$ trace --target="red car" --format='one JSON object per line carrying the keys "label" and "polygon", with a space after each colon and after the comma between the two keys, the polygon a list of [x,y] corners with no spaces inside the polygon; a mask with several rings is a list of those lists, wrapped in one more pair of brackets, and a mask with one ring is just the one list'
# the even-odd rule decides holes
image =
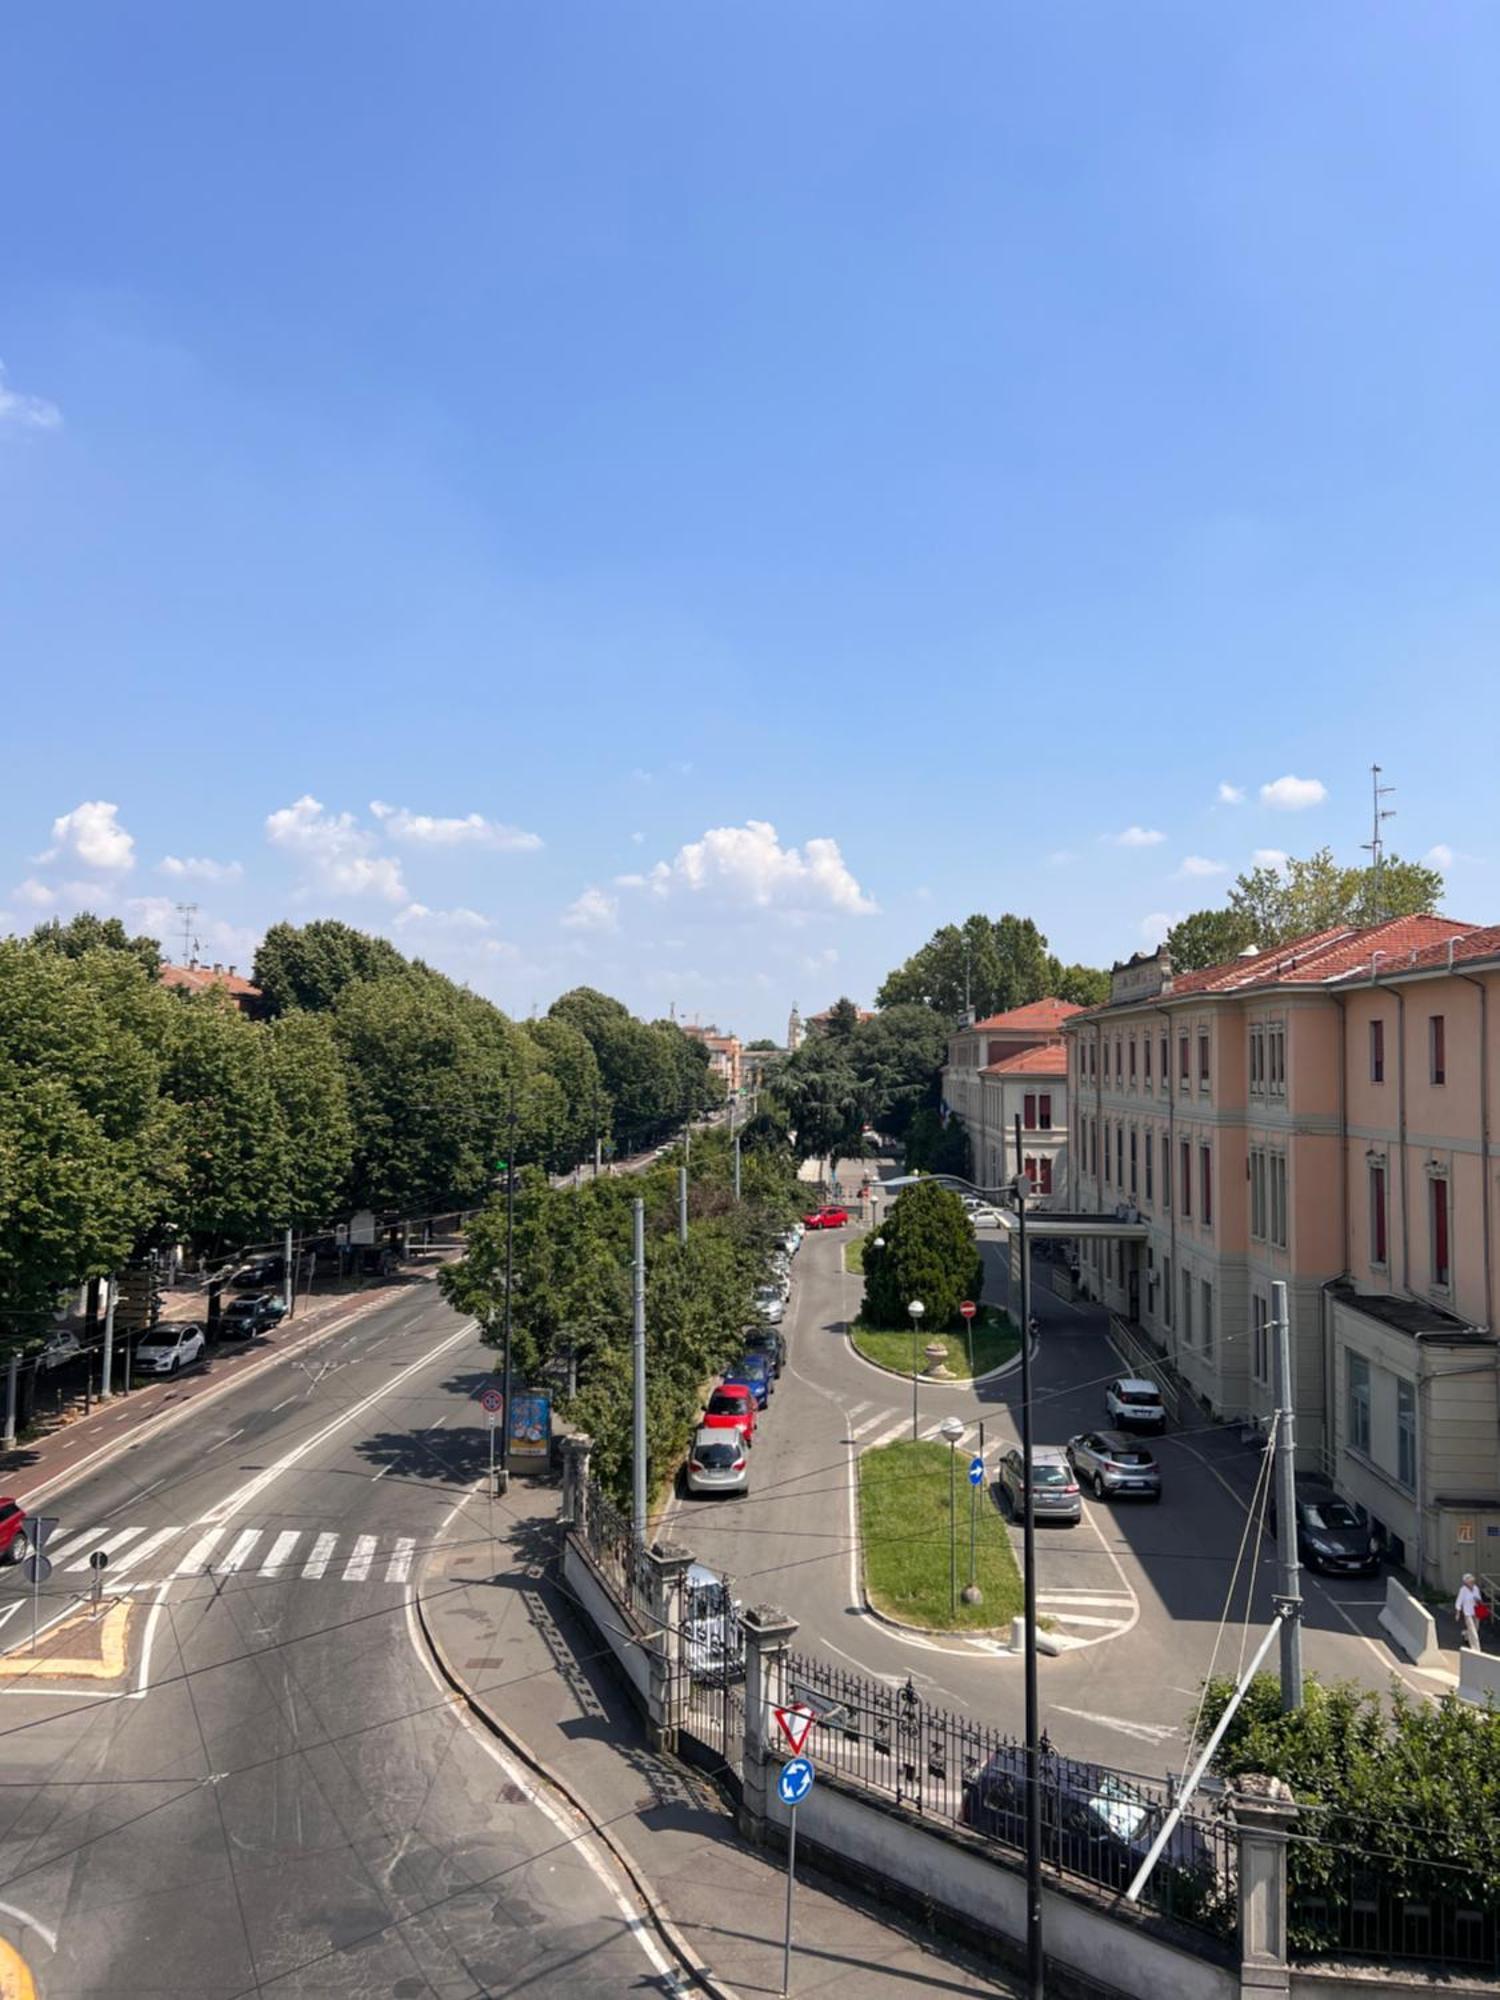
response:
{"label": "red car", "polygon": [[803,1216],[804,1227],[809,1230],[835,1228],[847,1225],[850,1219],[848,1212],[844,1208],[835,1206],[826,1206]]}
{"label": "red car", "polygon": [[702,1428],[711,1429],[718,1428],[735,1429],[743,1433],[748,1442],[753,1442],[756,1408],[754,1393],[748,1384],[726,1381],[712,1392],[702,1419]]}
{"label": "red car", "polygon": [[11,1497],[0,1497],[0,1562],[19,1563],[29,1552],[29,1538],[25,1530],[26,1515],[16,1500]]}

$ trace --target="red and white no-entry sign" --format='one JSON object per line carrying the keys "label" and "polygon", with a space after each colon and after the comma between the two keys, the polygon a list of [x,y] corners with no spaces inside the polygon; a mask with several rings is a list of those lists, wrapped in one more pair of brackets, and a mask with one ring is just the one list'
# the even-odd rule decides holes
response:
{"label": "red and white no-entry sign", "polygon": [[960,1314],[966,1321],[970,1321],[976,1316],[977,1308],[974,1302],[965,1300],[961,1303],[958,1310]]}
{"label": "red and white no-entry sign", "polygon": [[798,1704],[784,1708],[777,1707],[773,1712],[778,1725],[795,1753],[800,1755],[815,1717],[814,1711],[806,1705]]}

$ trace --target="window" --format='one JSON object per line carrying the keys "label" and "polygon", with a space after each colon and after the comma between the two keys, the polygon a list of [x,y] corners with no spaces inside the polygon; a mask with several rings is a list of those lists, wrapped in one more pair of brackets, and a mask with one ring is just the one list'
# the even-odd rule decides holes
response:
{"label": "window", "polygon": [[1253,1294],[1251,1298],[1252,1342],[1252,1377],[1259,1385],[1266,1386],[1270,1381],[1270,1348],[1267,1303],[1261,1295]]}
{"label": "window", "polygon": [[1149,1034],[1143,1037],[1143,1068],[1145,1085],[1149,1088],[1152,1082],[1152,1040]]}
{"label": "window", "polygon": [[1146,1203],[1151,1206],[1153,1200],[1153,1168],[1155,1149],[1152,1135],[1147,1131],[1144,1141],[1144,1191]]}
{"label": "window", "polygon": [[1387,1262],[1387,1209],[1386,1170],[1384,1164],[1370,1166],[1369,1174],[1370,1224],[1370,1260],[1372,1264],[1384,1266]]}
{"label": "window", "polygon": [[1450,1284],[1449,1224],[1449,1187],[1446,1177],[1434,1176],[1430,1182],[1432,1283],[1437,1286],[1446,1287]]}
{"label": "window", "polygon": [[1249,1155],[1250,1179],[1250,1233],[1253,1239],[1264,1240],[1267,1233],[1266,1192],[1266,1156],[1263,1150],[1253,1149]]}
{"label": "window", "polygon": [[1117,1036],[1115,1040],[1114,1053],[1115,1076],[1117,1085],[1122,1086],[1124,1081],[1123,1055],[1121,1038]]}
{"label": "window", "polygon": [[1106,1186],[1110,1184],[1111,1168],[1110,1125],[1106,1120],[1104,1135],[1104,1163],[1103,1178]]}
{"label": "window", "polygon": [[1189,1086],[1189,1040],[1185,1034],[1179,1037],[1179,1059],[1178,1063],[1179,1087],[1185,1091]]}
{"label": "window", "polygon": [[1137,1039],[1133,1036],[1129,1039],[1129,1074],[1131,1082],[1135,1082],[1137,1075]]}
{"label": "window", "polygon": [[1024,1173],[1033,1191],[1037,1191],[1039,1177],[1037,1159],[1033,1156],[1027,1156],[1024,1163]]}
{"label": "window", "polygon": [[1370,1079],[1373,1083],[1380,1084],[1384,1082],[1385,1055],[1384,1042],[1384,1021],[1380,1017],[1371,1021],[1369,1025],[1370,1060]]}
{"label": "window", "polygon": [[1193,1339],[1193,1280],[1190,1273],[1184,1270],[1181,1275],[1182,1308],[1181,1317],[1181,1325],[1183,1344],[1191,1346]]}
{"label": "window", "polygon": [[1179,1189],[1180,1211],[1183,1216],[1190,1218],[1192,1214],[1191,1195],[1191,1147],[1189,1142],[1185,1140],[1180,1143],[1180,1156]]}
{"label": "window", "polygon": [[1166,1325],[1170,1328],[1173,1323],[1174,1303],[1173,1276],[1170,1258],[1164,1256],[1162,1262],[1162,1285],[1163,1317]]}
{"label": "window", "polygon": [[1285,1095],[1285,1027],[1283,1023],[1266,1027],[1266,1091],[1272,1095]]}
{"label": "window", "polygon": [[1370,1450],[1371,1421],[1370,1402],[1370,1366],[1365,1357],[1352,1353],[1346,1353],[1347,1384],[1347,1426],[1349,1447],[1367,1456]]}
{"label": "window", "polygon": [[1123,1189],[1124,1183],[1124,1132],[1123,1125],[1117,1125],[1115,1133],[1116,1147],[1116,1185]]}
{"label": "window", "polygon": [[1108,1083],[1110,1074],[1109,1059],[1109,1043],[1107,1039],[1103,1042],[1103,1080]]}
{"label": "window", "polygon": [[1167,1136],[1163,1134],[1161,1138],[1161,1162],[1162,1204],[1164,1209],[1170,1210],[1172,1203],[1171,1170],[1170,1148]]}
{"label": "window", "polygon": [[1037,1101],[1034,1093],[1025,1093],[1023,1101],[1023,1125],[1025,1130],[1035,1130],[1037,1125]]}
{"label": "window", "polygon": [[1163,1031],[1160,1037],[1160,1076],[1164,1089],[1167,1085],[1169,1080],[1169,1071],[1168,1052],[1169,1044],[1167,1032]]}
{"label": "window", "polygon": [[1129,1183],[1131,1195],[1136,1196],[1138,1183],[1137,1160],[1138,1137],[1136,1129],[1132,1127],[1130,1134],[1129,1152],[1130,1158],[1130,1178]]}
{"label": "window", "polygon": [[1200,1090],[1207,1090],[1210,1082],[1210,1037],[1205,1031],[1198,1034],[1198,1078]]}
{"label": "window", "polygon": [[1265,1087],[1265,1032],[1262,1026],[1251,1027],[1249,1038],[1249,1090],[1252,1095],[1263,1095]]}
{"label": "window", "polygon": [[1053,1190],[1053,1159],[1049,1156],[1042,1156],[1039,1162],[1039,1177],[1038,1191],[1044,1195],[1049,1195]]}
{"label": "window", "polygon": [[1214,1338],[1213,1299],[1213,1287],[1210,1280],[1204,1278],[1201,1282],[1201,1343],[1205,1358],[1213,1355]]}
{"label": "window", "polygon": [[1287,1163],[1285,1154],[1276,1153],[1268,1156],[1269,1199],[1268,1204],[1268,1234],[1270,1242],[1277,1247],[1287,1247]]}
{"label": "window", "polygon": [[1090,1169],[1093,1176],[1097,1177],[1099,1170],[1098,1124],[1097,1118],[1090,1119]]}
{"label": "window", "polygon": [[1212,1189],[1212,1155],[1210,1146],[1202,1145],[1199,1150],[1200,1156],[1200,1218],[1205,1227],[1211,1227],[1213,1218]]}
{"label": "window", "polygon": [[1050,1130],[1052,1125],[1052,1100],[1051,1093],[1039,1093],[1037,1100],[1037,1113],[1039,1130]]}
{"label": "window", "polygon": [[1396,1387],[1397,1397],[1396,1415],[1397,1435],[1397,1479],[1406,1488],[1416,1490],[1416,1391],[1413,1383],[1398,1377]]}
{"label": "window", "polygon": [[1429,1046],[1430,1080],[1435,1087],[1446,1083],[1446,1056],[1445,1017],[1441,1014],[1435,1014],[1429,1017]]}

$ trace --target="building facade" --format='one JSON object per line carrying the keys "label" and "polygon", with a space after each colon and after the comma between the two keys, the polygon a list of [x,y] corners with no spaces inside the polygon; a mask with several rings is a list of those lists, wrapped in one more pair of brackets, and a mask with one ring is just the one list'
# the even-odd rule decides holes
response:
{"label": "building facade", "polygon": [[1492,1073],[1500,1056],[1482,963],[1488,949],[1500,975],[1500,934],[1430,916],[1356,929],[1341,927],[1199,972],[1175,976],[1165,952],[1117,968],[1110,1003],[1067,1022],[1074,1200],[1080,1209],[1140,1219],[1145,1241],[1083,1245],[1082,1288],[1140,1327],[1198,1397],[1221,1416],[1267,1420],[1277,1402],[1271,1285],[1287,1283],[1300,1454],[1381,1521],[1408,1562],[1443,1586],[1466,1566],[1456,1552],[1492,1540],[1500,1569],[1500,1432],[1493,1313]]}
{"label": "building facade", "polygon": [[[1062,1025],[1081,1010],[1069,1003],[1049,998],[960,1026],[951,1037],[943,1078],[943,1099],[949,1115],[961,1120],[969,1137],[976,1183],[997,1189],[1021,1172],[1027,1173],[1038,1198],[1062,1208],[1068,1195],[1068,1077]],[[1015,1121],[1021,1119],[1021,1144],[1017,1151]]]}
{"label": "building facade", "polygon": [[683,1032],[704,1045],[708,1053],[710,1071],[723,1085],[727,1096],[737,1097],[742,1087],[742,1046],[737,1036],[722,1034],[716,1026],[683,1025]]}

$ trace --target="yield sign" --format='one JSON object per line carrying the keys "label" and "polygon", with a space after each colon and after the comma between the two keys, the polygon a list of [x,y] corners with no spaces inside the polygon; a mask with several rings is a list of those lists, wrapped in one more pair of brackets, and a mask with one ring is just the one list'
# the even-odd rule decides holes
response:
{"label": "yield sign", "polygon": [[806,1741],[815,1717],[814,1711],[809,1707],[800,1704],[774,1710],[776,1721],[794,1752],[800,1754]]}

